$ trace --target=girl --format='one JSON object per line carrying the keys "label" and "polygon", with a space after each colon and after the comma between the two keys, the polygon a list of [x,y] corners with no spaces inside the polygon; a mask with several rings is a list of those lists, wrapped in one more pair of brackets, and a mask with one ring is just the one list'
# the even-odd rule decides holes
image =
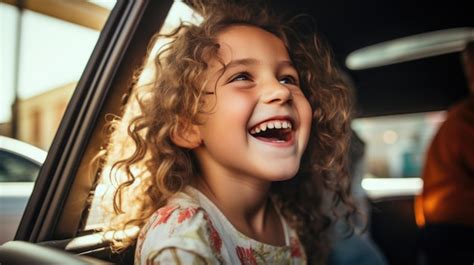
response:
{"label": "girl", "polygon": [[[141,227],[138,239],[132,236],[116,240],[114,247],[120,249],[136,243],[135,264],[306,264],[307,260],[314,263],[323,263],[329,249],[328,232],[333,214],[328,208],[341,202],[349,206],[344,216],[348,217],[354,210],[348,198],[345,164],[346,141],[349,127],[349,109],[347,90],[333,64],[329,51],[314,33],[310,35],[296,31],[295,21],[282,22],[260,9],[231,6],[203,10],[205,19],[200,26],[184,25],[166,37],[173,39],[155,58],[156,80],[147,92],[137,97],[141,113],[128,123],[128,135],[133,141],[133,152],[126,158],[114,163],[114,172],[126,172],[126,180],[120,183],[115,193],[114,203],[116,215],[114,228]],[[109,151],[109,161],[114,159]]]}

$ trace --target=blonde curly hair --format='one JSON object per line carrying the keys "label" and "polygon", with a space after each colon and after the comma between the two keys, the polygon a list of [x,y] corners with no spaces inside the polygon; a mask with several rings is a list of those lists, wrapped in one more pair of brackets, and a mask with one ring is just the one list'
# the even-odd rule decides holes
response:
{"label": "blonde curly hair", "polygon": [[[156,36],[155,40],[163,37],[172,39],[154,58],[156,72],[153,84],[136,87],[126,107],[124,117],[111,122],[113,130],[107,151],[105,164],[112,164],[111,177],[116,185],[113,198],[113,217],[108,229],[116,230],[134,226],[142,227],[156,210],[166,204],[168,198],[190,183],[200,172],[192,151],[177,146],[171,139],[172,134],[187,124],[201,124],[199,117],[203,111],[204,78],[210,59],[217,56],[219,47],[215,39],[223,29],[236,24],[250,25],[264,29],[281,39],[286,46],[290,57],[300,76],[301,87],[313,110],[313,120],[309,144],[303,156],[300,168],[295,177],[289,180],[272,184],[271,195],[280,211],[299,235],[311,262],[324,262],[329,250],[329,228],[336,214],[348,219],[356,210],[349,197],[349,181],[347,171],[346,158],[351,108],[348,90],[332,60],[332,53],[325,43],[308,25],[306,17],[302,16],[286,20],[271,14],[265,9],[230,6],[205,8],[200,7],[205,20],[199,25],[181,25],[170,34]],[[114,242],[113,246],[117,251],[134,244],[137,236],[126,236]],[[333,211],[339,203],[347,206],[342,213]],[[137,109],[132,111],[134,105]]]}

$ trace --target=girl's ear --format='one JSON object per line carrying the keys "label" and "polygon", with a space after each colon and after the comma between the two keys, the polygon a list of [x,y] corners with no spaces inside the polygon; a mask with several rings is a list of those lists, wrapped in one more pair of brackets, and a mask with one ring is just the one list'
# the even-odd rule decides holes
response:
{"label": "girl's ear", "polygon": [[190,123],[191,122],[179,122],[175,129],[171,133],[171,139],[174,143],[180,147],[188,149],[193,149],[201,145],[201,140],[200,131],[198,126]]}

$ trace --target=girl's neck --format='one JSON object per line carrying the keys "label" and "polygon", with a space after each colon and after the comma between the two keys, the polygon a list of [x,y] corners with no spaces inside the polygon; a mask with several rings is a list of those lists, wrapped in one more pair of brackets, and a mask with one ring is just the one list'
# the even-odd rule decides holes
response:
{"label": "girl's neck", "polygon": [[271,183],[269,182],[265,183],[241,178],[233,179],[223,177],[210,180],[200,177],[200,181],[194,186],[199,190],[215,204],[232,224],[241,232],[250,237],[262,242],[275,245],[284,245],[284,240],[283,231],[281,222],[277,213],[269,198],[269,194]]}
{"label": "girl's neck", "polygon": [[230,181],[224,178],[220,178],[216,180],[210,181],[204,178],[199,178],[202,180],[195,186],[221,209],[228,212],[233,216],[240,216],[248,219],[252,219],[262,215],[262,213],[266,211],[269,196],[268,195],[271,183],[259,185],[255,183],[250,183],[242,180],[234,179]]}

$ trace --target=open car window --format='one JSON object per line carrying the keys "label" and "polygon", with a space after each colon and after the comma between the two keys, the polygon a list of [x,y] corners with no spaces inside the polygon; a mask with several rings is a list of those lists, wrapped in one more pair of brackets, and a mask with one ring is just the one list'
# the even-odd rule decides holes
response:
{"label": "open car window", "polygon": [[70,239],[77,235],[78,228],[82,226],[82,218],[89,193],[93,186],[95,179],[94,169],[91,162],[100,150],[105,138],[102,133],[107,113],[120,114],[122,98],[127,94],[135,72],[143,64],[147,45],[154,33],[158,31],[172,3],[171,1],[161,1],[157,4],[153,1],[118,1],[114,6],[95,46],[94,51],[88,59],[88,63],[74,91],[45,162],[40,172],[16,235],[16,239],[34,242],[44,242],[61,239]]}
{"label": "open car window", "polygon": [[[38,3],[12,4],[8,1],[0,3],[2,35],[12,41],[6,42],[2,41],[1,47],[2,51],[2,88],[0,125],[0,134],[17,139],[35,146],[46,151],[49,149],[65,110],[90,57],[115,1],[110,0],[107,5],[98,5],[92,2],[76,3],[51,5],[49,8]],[[62,12],[53,10],[63,8]]]}
{"label": "open car window", "polygon": [[3,228],[0,234],[0,244],[13,239],[41,167],[50,148],[66,109],[96,44],[105,23],[116,2],[111,0],[106,6],[86,1],[45,3],[41,1],[1,1],[0,6],[0,27],[2,41],[0,42],[2,75],[0,82],[2,93],[0,100],[0,200],[2,201],[0,209],[0,222]]}

